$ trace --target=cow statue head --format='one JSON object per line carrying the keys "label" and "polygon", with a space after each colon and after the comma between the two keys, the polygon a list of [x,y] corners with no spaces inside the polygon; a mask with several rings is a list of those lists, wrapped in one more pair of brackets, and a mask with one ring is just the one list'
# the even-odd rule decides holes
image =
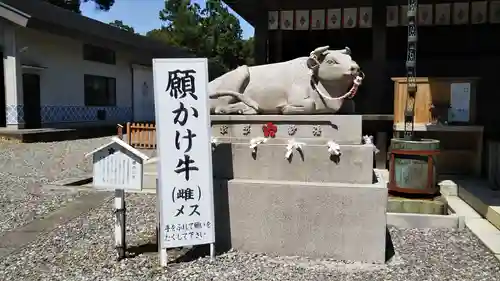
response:
{"label": "cow statue head", "polygon": [[341,50],[329,50],[329,46],[322,46],[324,47],[319,47],[310,53],[310,57],[307,61],[307,65],[316,77],[323,81],[332,81],[338,82],[343,81],[346,83],[352,83],[355,78],[360,75],[360,67],[351,57],[351,50],[347,47]]}

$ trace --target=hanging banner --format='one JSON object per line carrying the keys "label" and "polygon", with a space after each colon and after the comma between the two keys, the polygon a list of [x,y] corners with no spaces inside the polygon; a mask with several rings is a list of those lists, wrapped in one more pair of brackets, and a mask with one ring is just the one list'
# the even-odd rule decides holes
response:
{"label": "hanging banner", "polygon": [[327,29],[340,29],[341,27],[341,9],[329,9],[327,13]]}
{"label": "hanging banner", "polygon": [[293,30],[294,16],[294,11],[281,11],[280,25],[280,29],[283,30]]}
{"label": "hanging banner", "polygon": [[298,10],[296,11],[295,12],[295,30],[309,30],[309,26],[310,20],[309,10]]}
{"label": "hanging banner", "polygon": [[321,30],[325,29],[325,10],[312,10],[311,13],[311,30]]}
{"label": "hanging banner", "polygon": [[372,26],[372,7],[360,7],[359,10],[359,27],[362,28],[371,28]]}
{"label": "hanging banner", "polygon": [[460,3],[453,3],[453,24],[457,25],[468,24],[469,22],[469,3],[467,2],[464,2]]}
{"label": "hanging banner", "polygon": [[394,27],[398,26],[399,22],[398,6],[390,6],[386,7],[386,26],[390,27]]}
{"label": "hanging banner", "polygon": [[278,17],[279,19],[279,12],[277,11],[269,11],[268,14],[268,29],[271,30],[277,30],[279,26]]}
{"label": "hanging banner", "polygon": [[407,18],[408,7],[407,5],[404,5],[400,6],[400,25],[403,26],[407,26],[408,24],[408,16]]}
{"label": "hanging banner", "polygon": [[418,7],[418,24],[421,25],[432,25],[433,21],[433,5],[431,4],[420,4]]}
{"label": "hanging banner", "polygon": [[492,1],[490,2],[489,21],[491,23],[496,23],[494,24],[500,23],[500,1]]}
{"label": "hanging banner", "polygon": [[480,2],[472,2],[471,5],[471,23],[474,24],[481,24],[486,23],[487,17],[487,1],[482,1]]}
{"label": "hanging banner", "polygon": [[448,25],[450,24],[450,20],[451,4],[449,3],[443,3],[439,4],[436,4],[435,9],[435,16],[436,14],[435,23],[437,25]]}
{"label": "hanging banner", "polygon": [[343,28],[355,28],[357,24],[357,8],[344,8],[343,13]]}

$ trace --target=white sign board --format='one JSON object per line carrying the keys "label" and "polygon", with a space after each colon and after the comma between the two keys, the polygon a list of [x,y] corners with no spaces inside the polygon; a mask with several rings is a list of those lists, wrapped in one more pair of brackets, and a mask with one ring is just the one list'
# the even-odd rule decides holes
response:
{"label": "white sign board", "polygon": [[113,141],[93,151],[86,155],[87,157],[92,155],[93,159],[93,185],[96,189],[113,190],[118,189],[138,191],[142,190],[143,180],[143,163],[148,157],[117,138],[113,138]]}
{"label": "white sign board", "polygon": [[469,122],[470,101],[471,83],[452,83],[450,87],[451,87],[450,106],[448,117],[449,122]]}
{"label": "white sign board", "polygon": [[185,59],[153,59],[153,66],[159,164],[159,198],[161,207],[161,242],[162,248],[166,248],[215,243],[212,162],[211,133],[207,91],[208,77],[207,58],[187,58]]}

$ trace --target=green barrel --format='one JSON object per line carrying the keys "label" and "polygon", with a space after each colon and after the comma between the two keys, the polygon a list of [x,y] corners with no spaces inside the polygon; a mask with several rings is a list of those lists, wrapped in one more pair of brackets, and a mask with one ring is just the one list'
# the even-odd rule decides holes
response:
{"label": "green barrel", "polygon": [[390,154],[389,191],[405,193],[428,195],[436,194],[439,191],[436,183],[436,158],[440,150],[440,141],[431,139],[405,140],[396,138],[391,140]]}

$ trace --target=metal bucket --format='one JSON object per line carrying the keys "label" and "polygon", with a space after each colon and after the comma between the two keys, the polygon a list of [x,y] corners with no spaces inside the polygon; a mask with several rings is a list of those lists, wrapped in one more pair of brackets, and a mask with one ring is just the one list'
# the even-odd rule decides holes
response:
{"label": "metal bucket", "polygon": [[410,140],[398,139],[391,139],[390,156],[389,191],[413,194],[432,195],[438,193],[438,187],[436,183],[436,157],[439,153],[440,141],[431,139]]}

